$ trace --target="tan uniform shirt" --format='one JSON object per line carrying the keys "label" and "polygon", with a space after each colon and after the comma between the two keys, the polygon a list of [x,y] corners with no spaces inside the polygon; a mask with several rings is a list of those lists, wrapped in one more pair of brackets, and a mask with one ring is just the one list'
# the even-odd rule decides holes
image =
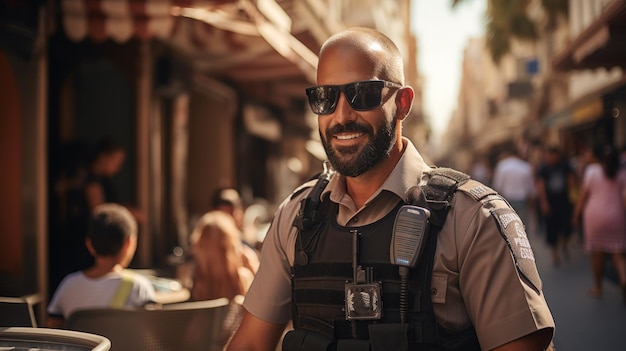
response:
{"label": "tan uniform shirt", "polygon": [[[481,203],[457,190],[445,223],[438,237],[432,278],[433,300],[436,318],[441,327],[457,332],[474,324],[482,349],[488,350],[543,328],[554,328],[554,322],[543,295],[538,294],[521,276],[516,268],[510,251],[498,228],[495,220]],[[290,268],[293,262],[297,230],[292,224],[300,205],[300,200],[308,195],[310,188],[292,199],[286,199],[279,208],[263,244],[260,268],[243,304],[250,313],[263,320],[274,323],[287,323],[291,318],[291,293]],[[423,172],[429,170],[428,166],[410,141],[404,138],[405,150],[401,159],[381,188],[368,200],[363,208],[357,209],[345,189],[345,177],[335,174],[324,192],[330,192],[330,199],[340,204],[337,222],[344,226],[362,226],[381,219],[403,199],[408,189],[416,185]],[[504,201],[495,201],[496,206],[507,206]]]}

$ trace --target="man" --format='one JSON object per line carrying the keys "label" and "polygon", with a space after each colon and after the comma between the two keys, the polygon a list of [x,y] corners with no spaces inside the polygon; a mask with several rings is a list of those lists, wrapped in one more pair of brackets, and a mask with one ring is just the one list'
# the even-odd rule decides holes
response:
{"label": "man", "polygon": [[496,165],[494,172],[493,182],[492,186],[497,191],[510,203],[525,224],[527,224],[529,211],[528,208],[533,197],[535,184],[532,166],[526,161],[519,157],[516,149],[514,145],[509,145],[502,153],[500,159]]}
{"label": "man", "polygon": [[[432,313],[422,314],[424,321],[434,314],[437,325],[435,331],[414,318],[416,294],[412,292],[408,302],[410,313],[406,318],[396,318],[406,300],[398,301],[397,284],[382,282],[382,315],[348,316],[350,308],[342,311],[341,304],[351,305],[356,295],[370,297],[368,307],[374,311],[381,295],[365,291],[381,288],[376,282],[387,267],[384,262],[369,262],[369,257],[383,257],[389,267],[390,239],[394,215],[423,175],[427,178],[431,170],[409,140],[401,136],[402,122],[408,115],[414,98],[413,88],[404,85],[403,63],[397,47],[386,37],[370,28],[351,28],[329,38],[321,48],[317,76],[318,86],[307,89],[311,108],[318,116],[320,135],[328,157],[336,172],[322,193],[316,240],[298,239],[301,230],[293,226],[303,200],[311,193],[311,183],[299,189],[280,205],[264,242],[260,268],[244,302],[245,314],[240,327],[231,340],[226,350],[274,350],[294,310],[294,330],[285,335],[282,350],[371,350],[389,350],[394,349],[427,350],[543,350],[550,344],[554,323],[536,279],[527,280],[536,269],[531,259],[520,260],[528,269],[518,271],[506,242],[486,205],[459,191],[455,195],[443,227],[436,238],[436,250],[426,298]],[[439,336],[459,337],[460,345],[418,345],[420,341]],[[350,270],[351,257],[358,263],[353,267],[355,272],[365,268],[368,283],[360,291],[349,283],[359,283],[362,278],[353,279]],[[317,276],[307,275],[307,267],[319,268],[330,267]],[[507,206],[504,200],[487,203],[495,208]],[[508,229],[520,227],[515,220],[506,223]],[[407,283],[412,287],[421,283],[416,278]],[[507,207],[502,209],[515,219],[514,212]],[[342,274],[348,276],[345,293]],[[395,348],[389,346],[399,341],[405,343]],[[388,245],[377,245],[384,237]],[[337,317],[330,320],[324,316],[333,314]],[[527,258],[532,257],[532,251],[527,251]],[[368,329],[377,331],[368,335]],[[418,330],[418,324],[426,327]]]}
{"label": "man", "polygon": [[571,220],[573,212],[573,204],[570,198],[570,190],[576,188],[576,181],[575,174],[569,163],[564,158],[560,149],[556,146],[549,146],[545,155],[545,162],[539,167],[536,177],[536,184],[540,210],[545,219],[546,241],[551,248],[552,260],[553,265],[557,267],[561,264],[561,253],[563,253],[563,258],[568,259],[568,242],[573,230]]}

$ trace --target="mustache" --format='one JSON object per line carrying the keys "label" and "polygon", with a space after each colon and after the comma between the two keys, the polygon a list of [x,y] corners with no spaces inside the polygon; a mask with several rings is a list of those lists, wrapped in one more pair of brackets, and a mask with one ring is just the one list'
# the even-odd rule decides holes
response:
{"label": "mustache", "polygon": [[326,130],[326,134],[328,138],[329,137],[334,134],[342,133],[357,132],[361,132],[365,133],[370,134],[372,133],[372,129],[368,126],[359,124],[355,122],[349,122],[345,124],[338,124]]}

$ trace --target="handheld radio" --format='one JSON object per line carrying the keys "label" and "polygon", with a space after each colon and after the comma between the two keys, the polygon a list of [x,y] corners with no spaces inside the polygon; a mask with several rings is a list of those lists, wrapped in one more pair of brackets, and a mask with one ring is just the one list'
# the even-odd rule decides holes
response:
{"label": "handheld radio", "polygon": [[424,246],[424,241],[428,228],[428,220],[430,216],[430,211],[424,208],[412,205],[403,205],[398,212],[394,224],[391,251],[391,260],[392,264],[408,267],[414,267],[416,264]]}
{"label": "handheld radio", "polygon": [[399,271],[401,280],[400,301],[400,311],[401,323],[405,323],[408,312],[408,269],[414,267],[417,263],[422,252],[426,241],[425,239],[428,233],[428,220],[430,216],[430,211],[424,208],[412,205],[404,205],[399,209],[394,223],[390,253],[391,263],[400,266]]}

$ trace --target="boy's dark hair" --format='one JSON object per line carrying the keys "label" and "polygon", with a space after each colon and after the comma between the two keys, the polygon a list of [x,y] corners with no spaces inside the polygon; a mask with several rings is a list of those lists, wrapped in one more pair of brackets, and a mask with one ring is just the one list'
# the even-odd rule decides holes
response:
{"label": "boy's dark hair", "polygon": [[93,248],[98,256],[114,256],[118,254],[127,239],[137,234],[137,224],[134,218],[128,209],[121,205],[112,203],[105,203],[95,207],[89,221],[87,236],[91,241]]}

